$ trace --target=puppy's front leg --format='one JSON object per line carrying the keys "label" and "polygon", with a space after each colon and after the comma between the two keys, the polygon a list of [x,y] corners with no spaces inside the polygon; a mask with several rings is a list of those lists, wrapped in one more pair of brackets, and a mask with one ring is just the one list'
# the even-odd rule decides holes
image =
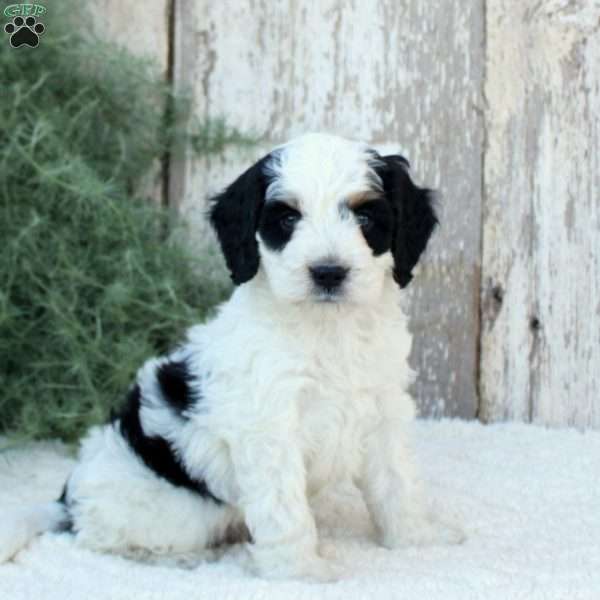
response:
{"label": "puppy's front leg", "polygon": [[237,483],[240,491],[239,504],[254,542],[247,546],[252,562],[251,567],[264,577],[295,577],[321,581],[330,581],[336,578],[328,563],[317,555],[317,535],[316,526],[307,501],[305,468],[299,445],[291,432],[284,427],[276,427],[277,431],[255,431],[239,436],[232,451]]}
{"label": "puppy's front leg", "polygon": [[443,525],[431,515],[425,504],[422,486],[417,474],[408,443],[411,421],[399,414],[396,408],[398,402],[411,402],[410,399],[390,398],[378,401],[381,417],[379,426],[367,435],[366,442],[363,469],[359,483],[364,493],[365,500],[377,530],[381,544],[389,548],[395,548],[406,545],[417,545],[443,543],[457,543],[463,540],[462,534],[454,528]]}

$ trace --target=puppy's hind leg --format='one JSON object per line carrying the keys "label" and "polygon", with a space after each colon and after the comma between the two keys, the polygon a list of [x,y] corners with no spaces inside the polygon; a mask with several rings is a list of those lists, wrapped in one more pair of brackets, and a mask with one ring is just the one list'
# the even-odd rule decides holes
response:
{"label": "puppy's hind leg", "polygon": [[76,466],[67,485],[67,503],[77,543],[91,549],[143,558],[169,557],[175,559],[211,558],[209,549],[226,539],[228,530],[241,520],[239,512],[229,505],[184,487],[174,485],[148,469],[111,426],[94,431],[85,441],[80,461]]}

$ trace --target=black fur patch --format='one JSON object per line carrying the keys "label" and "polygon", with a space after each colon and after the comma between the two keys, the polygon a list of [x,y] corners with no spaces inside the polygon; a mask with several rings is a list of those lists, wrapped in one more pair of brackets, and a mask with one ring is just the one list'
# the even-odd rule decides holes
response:
{"label": "black fur patch", "polygon": [[393,236],[393,211],[388,201],[384,199],[378,199],[365,202],[353,208],[352,211],[355,215],[364,215],[369,218],[370,224],[368,227],[362,227],[363,235],[367,243],[373,251],[374,256],[378,256],[388,251],[391,247]]}
{"label": "black fur patch", "polygon": [[295,224],[301,217],[299,211],[280,201],[269,202],[264,206],[259,223],[259,233],[266,246],[272,250],[281,251],[290,240],[294,231]]}
{"label": "black fur patch", "polygon": [[265,168],[267,162],[271,155],[267,155],[242,174],[220,194],[211,199],[210,221],[218,237],[233,282],[238,285],[248,281],[253,278],[258,269],[259,263],[258,245],[255,237],[268,183]]}
{"label": "black fur patch", "polygon": [[73,533],[74,529],[73,521],[70,512],[70,505],[67,498],[67,484],[65,484],[61,495],[57,502],[64,505],[67,516],[57,527],[56,531],[71,533]]}
{"label": "black fur patch", "polygon": [[132,449],[149,469],[175,486],[184,487],[198,493],[204,498],[210,499],[219,504],[223,503],[211,493],[205,481],[192,479],[182,465],[168,441],[159,436],[147,436],[143,431],[140,420],[140,409],[142,402],[140,387],[136,384],[128,394],[125,406],[119,417],[119,429],[122,435],[127,441]]}
{"label": "black fur patch", "polygon": [[406,287],[413,277],[412,272],[426,246],[438,222],[433,206],[434,194],[432,190],[417,187],[412,181],[408,172],[408,162],[404,157],[395,155],[376,158],[384,164],[375,168],[382,182],[384,193],[394,213],[395,224],[392,245],[392,252],[394,259],[394,278],[401,288]]}
{"label": "black fur patch", "polygon": [[162,394],[164,401],[168,404],[181,416],[200,398],[191,385],[194,380],[193,374],[191,374],[185,361],[169,361],[161,365],[157,370],[157,378]]}

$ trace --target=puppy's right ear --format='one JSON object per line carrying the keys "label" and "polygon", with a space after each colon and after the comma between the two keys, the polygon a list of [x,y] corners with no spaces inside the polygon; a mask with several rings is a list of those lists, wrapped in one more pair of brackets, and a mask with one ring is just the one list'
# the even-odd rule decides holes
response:
{"label": "puppy's right ear", "polygon": [[259,264],[259,254],[256,233],[268,183],[264,170],[268,156],[262,159],[242,174],[221,193],[212,198],[209,214],[210,221],[216,233],[233,281],[237,285],[247,282],[254,277],[258,270]]}

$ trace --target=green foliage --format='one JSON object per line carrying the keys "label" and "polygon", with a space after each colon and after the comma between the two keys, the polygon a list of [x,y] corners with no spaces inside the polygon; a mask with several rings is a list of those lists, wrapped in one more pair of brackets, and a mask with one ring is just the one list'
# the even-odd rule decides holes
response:
{"label": "green foliage", "polygon": [[90,425],[105,420],[111,408],[119,404],[137,369],[146,358],[171,346],[189,324],[200,321],[229,288],[217,274],[211,256],[193,256],[175,240],[173,217],[151,203],[131,197],[142,177],[172,149],[190,143],[199,153],[219,152],[226,143],[245,143],[249,141],[220,122],[200,126],[192,136],[183,133],[188,120],[187,103],[173,96],[152,65],[111,46],[78,34],[70,24],[87,18],[82,14],[73,15],[76,5],[62,0],[43,18],[47,29],[38,48],[12,49],[6,41],[0,45],[0,320],[0,430],[25,438],[59,437],[73,441]]}

